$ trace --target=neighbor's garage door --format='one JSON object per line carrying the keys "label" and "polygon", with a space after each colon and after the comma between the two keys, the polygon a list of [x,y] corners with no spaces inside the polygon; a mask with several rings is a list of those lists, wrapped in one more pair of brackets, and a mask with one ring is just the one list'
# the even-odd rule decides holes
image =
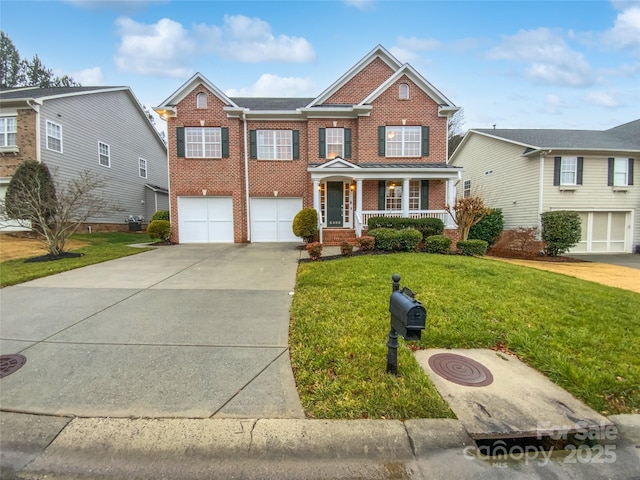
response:
{"label": "neighbor's garage door", "polygon": [[292,223],[295,216],[302,208],[302,198],[251,198],[251,242],[297,242],[301,240],[292,233]]}
{"label": "neighbor's garage door", "polygon": [[233,206],[231,197],[178,197],[178,207],[179,239],[180,243],[222,243],[234,241],[233,228]]}
{"label": "neighbor's garage door", "polygon": [[571,253],[603,253],[624,252],[628,251],[626,243],[626,234],[629,227],[630,212],[597,212],[578,212],[582,222],[582,237],[580,242],[575,248],[571,249]]}

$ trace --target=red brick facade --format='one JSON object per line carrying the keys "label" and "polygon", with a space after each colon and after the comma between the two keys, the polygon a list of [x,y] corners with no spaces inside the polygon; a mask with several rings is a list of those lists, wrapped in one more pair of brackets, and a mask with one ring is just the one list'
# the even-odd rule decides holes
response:
{"label": "red brick facade", "polygon": [[[310,164],[322,164],[328,160],[319,156],[319,128],[351,128],[351,156],[345,160],[355,165],[371,163],[429,163],[446,164],[447,116],[439,115],[440,105],[408,74],[400,76],[373,100],[369,115],[339,115],[327,118],[311,113],[292,111],[290,115],[280,114],[268,119],[259,118],[246,110],[246,130],[297,130],[299,134],[299,160],[261,160],[249,159],[249,152],[245,152],[245,124],[240,113],[227,111],[234,105],[224,102],[224,96],[207,87],[207,80],[193,84],[185,84],[184,93],[175,104],[167,103],[170,113],[167,117],[168,133],[171,221],[174,241],[179,242],[178,196],[224,196],[233,198],[234,242],[248,242],[245,178],[245,153],[248,160],[249,197],[285,197],[302,198],[303,207],[314,207],[314,188],[308,168]],[[345,83],[336,87],[322,104],[325,108],[334,105],[357,105],[399,71],[375,55],[370,62],[364,66]],[[227,127],[229,135],[229,158],[207,159],[178,158],[176,144],[176,128],[181,127]],[[429,156],[392,158],[378,155],[378,127],[385,126],[430,126]],[[434,177],[429,184],[429,209],[444,210],[446,199],[446,182]],[[364,179],[362,186],[362,209],[367,210],[378,210],[378,180]],[[196,108],[196,96],[201,93],[207,94],[207,108]],[[408,99],[399,99],[399,84],[408,84],[410,94]],[[397,174],[389,176],[389,180],[402,178]],[[162,114],[167,112],[158,106],[157,111]]]}
{"label": "red brick facade", "polygon": [[37,160],[36,129],[36,112],[31,109],[23,109],[17,111],[16,124],[17,122],[16,144],[19,145],[19,151],[15,153],[11,152],[3,153],[0,157],[0,177],[12,177],[19,164],[26,160]]}

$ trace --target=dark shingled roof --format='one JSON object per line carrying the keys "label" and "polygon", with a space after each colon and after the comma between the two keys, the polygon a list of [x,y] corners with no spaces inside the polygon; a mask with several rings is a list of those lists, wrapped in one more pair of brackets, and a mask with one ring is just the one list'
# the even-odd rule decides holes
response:
{"label": "dark shingled roof", "polygon": [[240,107],[258,111],[289,111],[304,107],[314,100],[314,98],[278,98],[248,97],[235,97],[230,99]]}
{"label": "dark shingled roof", "polygon": [[475,131],[492,136],[531,146],[537,149],[591,149],[614,150],[640,150],[640,119],[605,131],[589,130],[528,129],[474,129]]}
{"label": "dark shingled roof", "polygon": [[43,88],[35,87],[25,88],[3,89],[0,93],[0,99],[12,99],[39,98],[60,95],[79,93],[90,91],[110,89],[126,88],[128,87],[116,86],[88,86],[84,87],[55,87]]}

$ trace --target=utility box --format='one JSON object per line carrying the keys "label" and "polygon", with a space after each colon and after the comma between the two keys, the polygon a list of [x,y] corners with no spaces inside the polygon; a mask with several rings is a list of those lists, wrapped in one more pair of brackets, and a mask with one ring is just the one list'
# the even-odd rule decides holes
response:
{"label": "utility box", "polygon": [[390,298],[389,310],[391,314],[391,327],[406,340],[411,341],[416,340],[420,340],[422,330],[424,330],[426,325],[426,310],[421,303],[405,293],[401,291],[393,291]]}

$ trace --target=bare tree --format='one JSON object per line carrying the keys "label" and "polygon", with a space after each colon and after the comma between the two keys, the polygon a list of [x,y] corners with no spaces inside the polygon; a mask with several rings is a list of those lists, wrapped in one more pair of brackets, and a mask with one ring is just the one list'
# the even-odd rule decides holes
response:
{"label": "bare tree", "polygon": [[463,126],[464,124],[464,109],[461,109],[448,119],[448,151],[449,157],[451,156],[461,142],[464,136]]}
{"label": "bare tree", "polygon": [[55,195],[41,195],[48,188],[43,175],[35,175],[18,177],[14,176],[9,186],[11,193],[12,202],[20,205],[20,209],[5,208],[9,217],[18,221],[24,227],[33,231],[46,246],[50,255],[56,257],[65,252],[65,247],[68,239],[80,226],[90,218],[117,211],[123,211],[120,207],[101,195],[101,189],[106,186],[106,180],[89,171],[84,171],[64,184],[54,178]]}
{"label": "bare tree", "polygon": [[490,213],[490,209],[486,207],[482,198],[477,195],[466,197],[457,197],[453,206],[449,205],[445,207],[446,211],[451,214],[459,230],[460,240],[467,240],[471,227],[479,222],[485,216]]}

